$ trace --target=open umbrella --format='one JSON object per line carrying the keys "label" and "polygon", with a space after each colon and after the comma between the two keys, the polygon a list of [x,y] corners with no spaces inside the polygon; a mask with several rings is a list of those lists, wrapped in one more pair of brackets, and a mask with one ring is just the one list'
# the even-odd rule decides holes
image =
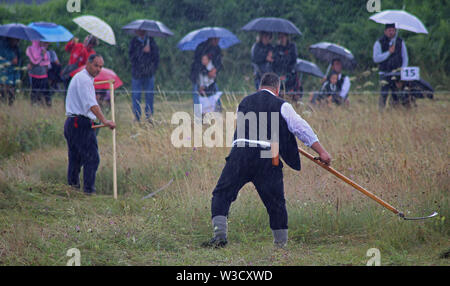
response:
{"label": "open umbrella", "polygon": [[276,33],[280,33],[293,34],[302,35],[299,29],[290,21],[285,19],[272,17],[264,17],[262,18],[257,18],[251,21],[241,28],[242,30],[247,31],[269,32]]}
{"label": "open umbrella", "polygon": [[73,38],[73,34],[64,27],[60,25],[54,24],[56,23],[42,22],[36,22],[34,23],[30,23],[28,26],[39,32],[45,38],[41,41],[50,42],[66,42]]}
{"label": "open umbrella", "polygon": [[[94,79],[95,82],[104,81],[110,80],[113,79],[115,80],[114,85],[114,89],[116,89],[124,84],[121,80],[113,70],[106,68],[102,68],[100,72]],[[110,84],[106,83],[105,84],[101,84],[95,85],[95,89],[109,89],[109,85]],[[76,73],[77,73],[83,70],[86,66],[81,66],[70,74],[72,78]]]}
{"label": "open umbrella", "polygon": [[42,35],[37,31],[31,28],[19,23],[12,23],[10,24],[1,25],[0,28],[0,36],[8,37],[13,38],[25,40],[43,40],[44,36]]}
{"label": "open umbrella", "polygon": [[164,37],[173,36],[173,32],[168,28],[161,22],[153,20],[141,19],[132,22],[122,27],[122,29],[127,31],[127,32],[131,34],[135,34],[135,31],[140,30],[144,30],[148,36],[155,37]]}
{"label": "open umbrella", "polygon": [[100,39],[111,45],[115,45],[116,43],[115,36],[113,31],[111,27],[105,22],[96,16],[87,15],[85,16],[81,16],[72,20],[76,23],[82,28],[91,34]]}
{"label": "open umbrella", "polygon": [[240,40],[232,33],[228,30],[224,28],[218,27],[205,27],[200,29],[192,31],[185,36],[181,39],[177,46],[181,50],[195,50],[198,45],[203,42],[211,38],[219,38],[219,46],[221,49],[225,49],[233,45],[240,43]]}
{"label": "open umbrella", "polygon": [[297,59],[295,67],[295,70],[302,73],[307,73],[317,77],[322,78],[325,76],[318,66],[314,63],[305,60],[299,59]]}
{"label": "open umbrella", "polygon": [[339,45],[333,43],[325,42],[320,42],[309,47],[310,52],[318,59],[330,63],[334,59],[340,59],[341,62],[344,69],[348,69],[352,70],[356,64],[356,61],[352,53],[347,49]]}
{"label": "open umbrella", "polygon": [[381,24],[395,24],[396,28],[409,31],[416,33],[421,33],[428,34],[427,30],[423,23],[415,16],[403,10],[385,10],[374,15],[368,18],[374,21]]}

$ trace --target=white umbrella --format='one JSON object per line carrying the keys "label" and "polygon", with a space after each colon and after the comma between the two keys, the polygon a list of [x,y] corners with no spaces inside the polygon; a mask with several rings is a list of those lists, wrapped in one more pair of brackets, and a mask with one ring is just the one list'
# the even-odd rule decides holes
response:
{"label": "white umbrella", "polygon": [[115,36],[113,31],[111,27],[105,22],[99,18],[95,16],[85,15],[87,16],[81,16],[72,20],[76,23],[82,28],[94,36],[102,40],[111,45],[115,45],[116,43]]}
{"label": "white umbrella", "polygon": [[374,15],[369,18],[374,21],[381,24],[395,24],[396,28],[413,32],[417,33],[421,33],[428,34],[427,30],[423,23],[415,16],[403,10],[385,10]]}

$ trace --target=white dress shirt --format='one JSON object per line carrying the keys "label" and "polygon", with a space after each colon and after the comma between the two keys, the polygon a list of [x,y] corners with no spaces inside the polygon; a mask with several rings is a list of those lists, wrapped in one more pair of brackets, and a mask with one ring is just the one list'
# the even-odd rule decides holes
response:
{"label": "white dress shirt", "polygon": [[96,120],[96,117],[89,108],[98,104],[96,97],[94,85],[94,77],[91,76],[86,69],[84,69],[77,73],[72,79],[69,85],[66,100],[66,116],[78,115],[82,115],[87,117],[93,120]]}
{"label": "white dress shirt", "polygon": [[[281,107],[281,115],[285,120],[288,126],[289,131],[292,133],[301,141],[307,146],[310,147],[313,143],[318,142],[318,138],[310,126],[294,109],[290,103],[284,102]],[[275,94],[269,90],[265,89],[261,89],[268,92],[275,96]]]}
{"label": "white dress shirt", "polygon": [[[350,80],[348,76],[345,76],[344,81],[341,88],[340,97],[344,99],[346,98],[351,86]],[[338,76],[338,80],[340,80],[342,76],[341,72]]]}
{"label": "white dress shirt", "polygon": [[[380,63],[386,60],[390,55],[389,50],[383,53],[382,50],[381,45],[379,41],[376,41],[373,47],[373,61],[376,63]],[[403,61],[402,62],[402,67],[407,67],[408,65],[408,61],[409,61],[406,47],[405,42],[406,41],[402,41],[402,47],[401,53]]]}

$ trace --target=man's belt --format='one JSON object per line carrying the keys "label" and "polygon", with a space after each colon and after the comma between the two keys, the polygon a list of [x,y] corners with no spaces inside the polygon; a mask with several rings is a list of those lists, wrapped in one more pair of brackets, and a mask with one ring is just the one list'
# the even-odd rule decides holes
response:
{"label": "man's belt", "polygon": [[84,118],[89,120],[93,120],[92,119],[84,115],[74,114],[70,114],[66,116],[70,118],[79,117]]}
{"label": "man's belt", "polygon": [[272,154],[272,165],[274,166],[278,166],[279,164],[279,143],[277,142],[270,142],[259,140],[252,140],[248,139],[241,138],[234,140],[232,143],[232,147],[237,147],[238,143],[243,142],[243,143],[254,144],[261,148],[266,149],[270,149]]}

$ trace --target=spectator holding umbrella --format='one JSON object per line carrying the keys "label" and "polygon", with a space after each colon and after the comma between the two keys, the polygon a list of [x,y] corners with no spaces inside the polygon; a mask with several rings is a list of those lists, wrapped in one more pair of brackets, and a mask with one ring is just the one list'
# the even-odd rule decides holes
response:
{"label": "spectator holding umbrella", "polygon": [[139,122],[141,117],[141,109],[140,105],[141,97],[141,93],[144,92],[146,104],[145,109],[145,114],[148,121],[151,122],[151,117],[153,113],[154,89],[154,76],[159,64],[159,49],[153,37],[148,36],[144,30],[136,30],[137,36],[132,39],[129,46],[129,56],[132,68],[132,106],[135,116],[135,120]]}
{"label": "spectator holding umbrella", "polygon": [[273,56],[273,68],[274,72],[278,74],[282,83],[282,87],[284,88],[284,92],[293,92],[299,90],[299,85],[297,79],[297,71],[296,73],[295,68],[297,57],[297,49],[295,43],[291,42],[288,34],[284,33],[278,33],[278,45],[274,47]]}
{"label": "spectator holding umbrella", "polygon": [[[291,21],[282,18],[268,17],[264,17],[258,18],[252,20],[241,28],[243,31],[253,31],[260,32],[256,42],[252,47],[251,55],[255,78],[255,88],[259,89],[260,79],[262,74],[273,71],[274,57],[274,51],[273,47],[270,43],[272,38],[272,33],[301,35],[300,30]],[[287,37],[280,44],[287,47],[289,42]],[[292,65],[295,64],[296,57],[295,56]]]}
{"label": "spectator holding umbrella", "polygon": [[19,39],[12,38],[6,37],[0,37],[0,99],[6,103],[7,101],[9,105],[12,105],[15,99],[15,87],[16,81],[20,79],[20,75],[16,69],[19,65],[20,61],[20,55],[18,45]]}
{"label": "spectator holding umbrella", "polygon": [[265,73],[272,72],[273,70],[272,63],[274,62],[273,55],[273,47],[271,44],[272,37],[272,33],[263,31],[259,33],[256,43],[252,46],[251,53],[251,58],[254,69],[255,82],[255,88],[258,89],[260,84],[261,76]]}
{"label": "spectator holding umbrella", "polygon": [[[347,102],[348,102],[348,93],[350,89],[351,85],[350,78],[346,75],[342,73],[342,63],[340,59],[336,58],[331,61],[331,73],[337,74],[337,80],[336,84],[339,91],[338,97],[339,95],[340,99],[333,101],[335,102],[339,101],[340,103]],[[324,77],[323,82],[327,81],[326,80],[330,81],[331,74],[327,77]]]}
{"label": "spectator holding umbrella", "polygon": [[[194,115],[196,119],[201,118],[201,114],[210,109],[210,100],[214,111],[221,111],[221,106],[219,93],[219,89],[217,85],[217,74],[222,68],[222,49],[226,49],[236,44],[240,43],[239,39],[227,29],[220,27],[205,27],[191,31],[178,42],[177,47],[184,52],[189,50],[194,51],[194,57],[191,66],[190,78],[193,86],[193,93]],[[208,98],[200,98],[199,94],[208,96]],[[201,102],[209,102],[205,105]]]}
{"label": "spectator holding umbrella", "polygon": [[394,82],[390,76],[386,76],[385,74],[389,73],[399,68],[408,66],[408,56],[405,43],[401,38],[396,36],[397,32],[394,24],[386,24],[385,26],[384,35],[376,41],[373,47],[373,61],[379,64],[381,87],[381,92],[379,100],[379,107],[381,111],[385,107],[387,98],[389,94],[389,89],[392,93],[392,99],[395,106],[399,101],[398,90]]}
{"label": "spectator holding umbrella", "polygon": [[38,40],[34,40],[31,45],[26,50],[26,54],[28,57],[30,62],[28,65],[28,71],[31,78],[31,84],[32,88],[31,93],[31,103],[35,104],[42,101],[42,95],[44,96],[45,102],[47,106],[51,107],[51,96],[49,91],[48,74],[48,65],[50,64],[50,60],[47,53],[48,43],[42,42]]}
{"label": "spectator holding umbrella", "polygon": [[68,42],[67,43],[64,50],[70,54],[68,65],[75,65],[76,63],[76,68],[80,67],[86,64],[87,54],[84,46],[81,42],[80,44],[78,37],[74,37],[73,39]]}
{"label": "spectator holding umbrella", "polygon": [[[217,73],[222,67],[222,54],[221,49],[219,46],[219,38],[214,37],[208,39],[197,46],[195,50],[193,62],[191,66],[191,71],[190,78],[193,85],[193,104],[199,104],[198,94],[201,87],[200,85],[199,78],[202,78],[202,74],[205,70],[206,65],[204,63],[206,60],[205,55],[210,60],[212,67],[208,68],[207,76],[211,79],[217,77]],[[215,80],[212,86],[211,86],[215,91],[219,90]],[[220,99],[217,104],[219,111],[221,108]],[[201,62],[203,57],[203,63]]]}
{"label": "spectator holding umbrella", "polygon": [[71,76],[70,78],[70,73],[74,70],[82,66],[86,65],[89,56],[96,53],[94,47],[98,45],[98,40],[94,35],[89,35],[85,38],[83,43],[80,43],[78,38],[75,37],[66,44],[65,50],[70,53],[69,63],[62,72],[62,76],[65,81],[66,88],[69,83]]}
{"label": "spectator holding umbrella", "polygon": [[[88,57],[93,54],[96,54],[94,47],[96,47],[99,43],[98,39],[94,36],[93,35],[89,35],[85,37],[83,44],[85,48],[87,53],[87,57]],[[87,60],[86,61],[87,63]]]}

